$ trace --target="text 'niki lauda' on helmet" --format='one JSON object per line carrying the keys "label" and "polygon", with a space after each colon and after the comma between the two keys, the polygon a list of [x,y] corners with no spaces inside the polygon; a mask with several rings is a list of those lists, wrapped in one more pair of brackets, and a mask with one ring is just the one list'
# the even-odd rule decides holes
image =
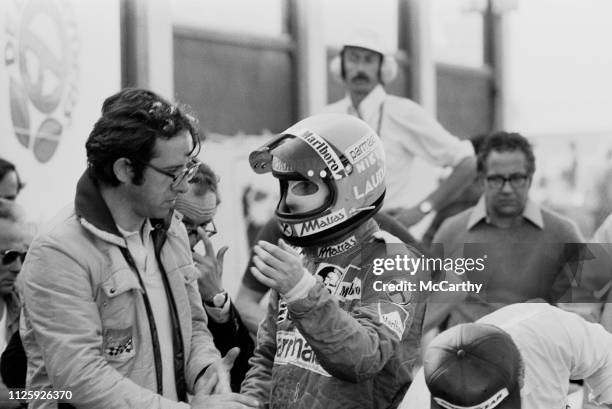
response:
{"label": "text 'niki lauda' on helmet", "polygon": [[[281,189],[281,198],[276,210],[276,215],[283,233],[289,243],[304,247],[335,240],[353,230],[377,212],[382,204],[385,192],[385,155],[380,139],[374,130],[361,120],[352,116],[340,114],[322,114],[309,117],[293,125],[267,144],[252,152],[249,157],[250,165],[256,173],[272,172],[279,180]],[[298,214],[287,212],[283,203],[287,193],[287,180],[321,180],[328,186],[330,193],[323,205],[316,209]]]}

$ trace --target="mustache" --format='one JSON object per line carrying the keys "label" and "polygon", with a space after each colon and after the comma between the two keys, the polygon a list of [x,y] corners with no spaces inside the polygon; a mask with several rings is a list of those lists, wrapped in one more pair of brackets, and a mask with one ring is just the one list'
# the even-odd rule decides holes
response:
{"label": "mustache", "polygon": [[362,72],[357,72],[351,79],[351,81],[355,81],[359,80],[370,81],[371,79],[368,75]]}

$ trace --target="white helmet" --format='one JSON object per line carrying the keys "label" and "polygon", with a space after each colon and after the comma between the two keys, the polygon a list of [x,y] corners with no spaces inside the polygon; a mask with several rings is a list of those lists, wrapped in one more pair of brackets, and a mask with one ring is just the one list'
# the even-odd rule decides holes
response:
{"label": "white helmet", "polygon": [[[258,173],[271,172],[280,181],[281,197],[275,213],[282,231],[288,243],[307,248],[322,241],[332,241],[345,235],[376,213],[382,205],[385,192],[385,154],[379,137],[365,122],[352,116],[341,114],[322,114],[309,117],[293,125],[273,140],[250,154],[249,159],[252,169]],[[298,214],[287,212],[285,206],[288,180],[306,180],[321,180],[328,186],[330,193],[323,205],[316,209]]]}
{"label": "white helmet", "polygon": [[344,72],[343,53],[347,47],[361,48],[375,52],[381,55],[382,58],[379,75],[380,82],[383,84],[388,84],[396,78],[398,70],[397,62],[391,51],[384,46],[379,34],[370,30],[362,29],[353,33],[344,41],[340,53],[330,61],[330,70],[334,78],[340,82],[343,82],[345,76]]}

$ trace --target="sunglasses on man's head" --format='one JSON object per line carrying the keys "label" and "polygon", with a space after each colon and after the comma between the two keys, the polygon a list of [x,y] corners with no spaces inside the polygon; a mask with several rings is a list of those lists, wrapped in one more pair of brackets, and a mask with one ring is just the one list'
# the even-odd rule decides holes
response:
{"label": "sunglasses on man's head", "polygon": [[25,258],[26,254],[26,252],[18,250],[13,249],[9,249],[4,251],[0,253],[1,255],[1,261],[2,265],[7,265],[11,264],[17,260],[18,258],[23,262]]}

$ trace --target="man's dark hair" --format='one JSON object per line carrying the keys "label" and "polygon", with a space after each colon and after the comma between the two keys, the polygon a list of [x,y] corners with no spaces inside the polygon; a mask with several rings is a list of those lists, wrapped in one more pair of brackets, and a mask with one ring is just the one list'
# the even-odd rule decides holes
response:
{"label": "man's dark hair", "polygon": [[11,172],[15,172],[16,177],[18,186],[17,187],[17,193],[19,193],[21,189],[25,186],[22,182],[20,178],[19,174],[14,164],[6,159],[0,158],[0,181],[3,180],[6,175]]}
{"label": "man's dark hair", "polygon": [[191,134],[194,148],[191,154],[196,155],[200,148],[200,140],[195,117],[185,112],[188,107],[172,104],[153,92],[142,89],[126,88],[107,98],[104,102],[102,108],[102,115],[95,124],[86,143],[86,147],[89,175],[100,183],[112,186],[118,186],[119,182],[114,173],[113,166],[116,161],[121,158],[126,158],[130,160],[134,173],[133,183],[140,185],[143,181],[143,172],[146,165],[153,157],[157,138],[170,139],[185,129]]}
{"label": "man's dark hair", "polygon": [[220,198],[218,188],[219,177],[213,170],[210,166],[202,162],[199,166],[197,171],[189,183],[193,186],[195,196],[203,196],[209,191],[210,191],[216,194],[216,205],[218,206],[220,203]]}
{"label": "man's dark hair", "polygon": [[501,131],[489,135],[481,141],[477,154],[477,171],[482,174],[486,172],[486,160],[492,151],[501,152],[509,152],[520,151],[524,153],[527,163],[527,173],[532,176],[535,171],[535,158],[531,144],[525,137],[518,133],[512,133]]}

